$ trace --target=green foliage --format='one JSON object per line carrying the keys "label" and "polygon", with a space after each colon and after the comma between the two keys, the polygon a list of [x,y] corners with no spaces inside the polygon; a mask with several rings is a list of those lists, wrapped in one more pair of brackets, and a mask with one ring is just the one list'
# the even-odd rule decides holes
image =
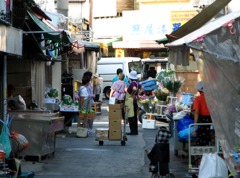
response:
{"label": "green foliage", "polygon": [[58,96],[58,90],[56,89],[52,89],[54,88],[50,89],[50,92],[48,94],[49,97],[53,98],[57,98]]}
{"label": "green foliage", "polygon": [[168,81],[164,81],[163,86],[164,84],[164,88],[165,86],[170,92],[177,93],[180,88],[182,84],[182,82],[180,81],[176,81],[166,80]]}
{"label": "green foliage", "polygon": [[71,105],[73,101],[70,95],[64,95],[62,99],[63,103],[63,104],[70,105]]}
{"label": "green foliage", "polygon": [[161,83],[164,88],[165,88],[170,92],[177,93],[180,88],[182,85],[183,81],[179,80],[176,80],[174,75],[175,73],[175,71],[173,70],[167,70],[169,71],[164,70],[159,73],[157,77],[158,81],[159,82]]}

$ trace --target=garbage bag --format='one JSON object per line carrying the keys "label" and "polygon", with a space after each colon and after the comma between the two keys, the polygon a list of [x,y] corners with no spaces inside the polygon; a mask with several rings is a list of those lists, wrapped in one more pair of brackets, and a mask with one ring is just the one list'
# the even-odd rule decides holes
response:
{"label": "garbage bag", "polygon": [[[179,132],[178,133],[178,140],[181,141],[188,141],[189,137],[188,136],[189,132],[189,128],[185,128],[187,129],[184,129]],[[190,138],[191,140],[195,140],[197,138],[192,136],[192,135],[194,128],[194,126],[191,126],[190,129]],[[197,126],[196,129],[197,131]]]}
{"label": "garbage bag", "polygon": [[179,132],[185,129],[188,129],[189,125],[194,123],[194,120],[192,119],[191,118],[187,113],[183,118],[184,119],[179,120],[177,124],[177,128],[178,132]]}
{"label": "garbage bag", "polygon": [[201,161],[199,169],[199,173],[198,178],[227,178],[228,176],[228,169],[226,164],[224,160],[216,153],[204,153]]}

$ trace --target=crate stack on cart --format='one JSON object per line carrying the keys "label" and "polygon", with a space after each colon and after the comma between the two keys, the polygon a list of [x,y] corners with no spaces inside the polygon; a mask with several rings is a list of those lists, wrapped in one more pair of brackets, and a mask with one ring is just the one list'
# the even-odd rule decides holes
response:
{"label": "crate stack on cart", "polygon": [[109,140],[121,140],[122,136],[122,126],[121,122],[122,118],[121,109],[121,104],[111,104],[113,105],[109,105]]}
{"label": "crate stack on cart", "polygon": [[124,121],[124,128],[122,125],[122,109],[123,105],[121,104],[109,104],[109,112],[108,116],[109,122],[109,128],[97,128],[96,131],[96,141],[99,141],[99,145],[103,145],[104,141],[104,140],[115,141],[121,141],[121,145],[123,146],[125,145],[127,140],[125,130],[125,128],[126,126]]}

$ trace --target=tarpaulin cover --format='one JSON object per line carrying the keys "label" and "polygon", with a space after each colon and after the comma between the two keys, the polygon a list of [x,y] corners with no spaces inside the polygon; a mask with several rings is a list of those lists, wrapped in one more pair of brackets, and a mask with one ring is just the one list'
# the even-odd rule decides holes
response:
{"label": "tarpaulin cover", "polygon": [[[198,62],[198,68],[202,79],[205,84],[204,90],[207,102],[213,122],[217,138],[220,142],[226,162],[230,171],[240,174],[240,159],[236,156],[240,157],[240,17],[240,13],[238,12],[221,18],[226,21],[217,20],[211,24],[207,24],[197,31],[203,33],[196,33],[196,31],[190,34],[192,40],[188,39],[179,39],[172,43],[174,47],[178,47],[185,45],[192,49]],[[211,28],[211,31],[205,30]],[[178,43],[183,40],[183,43]],[[171,42],[169,46],[171,47]]]}

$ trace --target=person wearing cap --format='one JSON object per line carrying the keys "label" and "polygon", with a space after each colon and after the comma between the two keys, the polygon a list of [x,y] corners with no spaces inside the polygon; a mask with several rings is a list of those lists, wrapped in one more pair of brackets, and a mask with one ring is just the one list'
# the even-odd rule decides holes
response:
{"label": "person wearing cap", "polygon": [[143,91],[143,87],[139,82],[137,75],[137,73],[135,70],[131,71],[128,78],[131,80],[129,87],[127,89],[125,104],[127,111],[128,120],[130,128],[130,133],[126,133],[129,135],[138,135],[138,126],[137,111],[138,107],[137,102],[137,98],[140,92],[141,93]]}
{"label": "person wearing cap", "polygon": [[[119,74],[123,74],[123,70],[120,68],[118,68],[116,72],[117,75],[112,79],[112,83],[113,83],[119,80]],[[129,85],[129,83],[127,77],[125,76],[123,81],[125,82],[128,87]]]}
{"label": "person wearing cap", "polygon": [[[193,104],[194,118],[194,122],[195,124],[200,123],[212,123],[212,121],[208,107],[205,99],[204,90],[204,83],[201,81],[197,83],[196,87],[200,95],[196,97]],[[197,137],[196,144],[199,146],[206,146],[211,145],[212,136],[211,133],[211,125],[198,125],[198,129],[196,131],[196,125],[194,125],[194,129],[192,135],[195,137]]]}

